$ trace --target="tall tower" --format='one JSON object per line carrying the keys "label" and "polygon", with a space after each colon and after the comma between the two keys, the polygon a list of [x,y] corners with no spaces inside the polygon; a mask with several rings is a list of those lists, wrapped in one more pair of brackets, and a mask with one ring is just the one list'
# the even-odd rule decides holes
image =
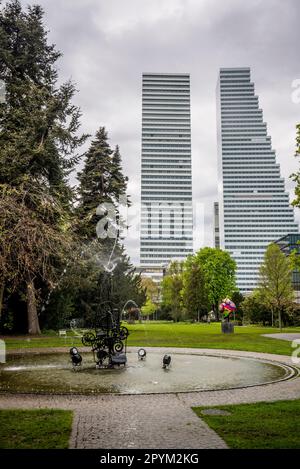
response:
{"label": "tall tower", "polygon": [[271,138],[267,133],[267,125],[263,120],[263,113],[259,106],[258,98],[255,94],[254,85],[250,79],[250,68],[221,68],[217,87],[218,115],[218,148],[220,231],[220,246],[231,254],[237,264],[237,283],[240,290],[245,293],[252,291],[257,285],[259,267],[263,260],[263,256],[268,244],[289,233],[298,233],[298,227],[294,220],[293,208],[289,204],[289,195],[285,190],[284,181],[280,174],[280,166],[276,162],[276,155],[272,147]]}
{"label": "tall tower", "polygon": [[214,247],[216,248],[220,248],[220,244],[219,227],[219,204],[218,202],[214,202]]}
{"label": "tall tower", "polygon": [[142,92],[142,129],[141,178],[141,201],[142,205],[141,216],[140,259],[141,266],[156,267],[161,267],[169,263],[171,259],[184,259],[193,251],[192,192],[191,157],[190,91],[190,78],[188,74],[168,74],[146,73],[143,75]]}

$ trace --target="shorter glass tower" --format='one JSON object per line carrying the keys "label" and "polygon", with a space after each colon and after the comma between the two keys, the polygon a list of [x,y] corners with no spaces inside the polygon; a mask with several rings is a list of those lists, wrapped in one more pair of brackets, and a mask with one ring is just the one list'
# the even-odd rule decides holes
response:
{"label": "shorter glass tower", "polygon": [[237,262],[237,284],[242,293],[251,292],[257,285],[259,268],[263,260],[264,253],[268,244],[289,233],[298,233],[298,226],[295,222],[293,209],[289,203],[289,195],[285,190],[284,181],[280,174],[280,167],[276,160],[275,152],[272,147],[271,138],[267,132],[267,125],[263,119],[263,113],[259,106],[258,97],[255,93],[254,85],[250,77],[250,68],[221,68],[217,87],[218,115],[218,145],[220,239],[220,247],[228,251]]}

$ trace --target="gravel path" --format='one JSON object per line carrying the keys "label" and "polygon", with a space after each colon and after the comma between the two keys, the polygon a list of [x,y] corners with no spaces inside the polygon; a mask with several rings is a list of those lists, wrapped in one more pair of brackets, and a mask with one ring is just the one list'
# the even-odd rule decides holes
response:
{"label": "gravel path", "polygon": [[[226,448],[225,442],[199,418],[192,411],[190,407],[204,405],[213,406],[217,405],[300,398],[300,377],[291,380],[265,385],[238,389],[170,394],[140,395],[103,395],[95,396],[63,395],[59,396],[0,394],[0,408],[53,408],[72,409],[74,413],[74,420],[70,444],[70,448],[154,448],[158,449],[169,448]],[[199,349],[168,349],[168,353],[189,353],[261,358],[292,365],[291,357],[278,355],[225,350]],[[161,348],[154,348],[155,351],[166,352]],[[132,347],[133,352],[138,349]]]}

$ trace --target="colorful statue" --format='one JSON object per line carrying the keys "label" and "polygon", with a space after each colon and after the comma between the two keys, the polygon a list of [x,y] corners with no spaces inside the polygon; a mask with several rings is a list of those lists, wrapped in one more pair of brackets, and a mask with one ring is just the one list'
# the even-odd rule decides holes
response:
{"label": "colorful statue", "polygon": [[225,298],[222,302],[219,307],[220,312],[222,312],[224,321],[225,321],[229,322],[232,314],[236,309],[236,305],[228,298]]}

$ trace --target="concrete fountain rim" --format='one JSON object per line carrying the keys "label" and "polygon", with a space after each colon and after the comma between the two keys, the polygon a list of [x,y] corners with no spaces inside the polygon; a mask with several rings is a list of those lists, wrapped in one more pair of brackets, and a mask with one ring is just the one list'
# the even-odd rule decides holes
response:
{"label": "concrete fountain rim", "polygon": [[[238,390],[257,387],[268,386],[295,379],[300,376],[300,363],[298,367],[293,363],[290,356],[258,352],[252,352],[240,350],[220,349],[187,348],[173,347],[145,347],[147,352],[164,353],[169,353],[187,355],[206,356],[222,358],[235,358],[250,359],[275,365],[285,369],[287,374],[281,378],[262,383],[237,386],[229,386],[228,388],[216,389],[199,389],[191,390],[159,392],[121,393],[108,393],[78,392],[74,393],[68,392],[59,392],[53,393],[45,391],[38,391],[33,393],[18,391],[4,391],[0,390],[0,395],[53,396],[87,396],[85,397],[107,396],[111,395],[116,396],[131,396],[154,395],[192,394],[210,392],[214,393],[231,390]],[[29,348],[17,350],[10,350],[7,355],[11,356],[29,354],[27,355],[67,353],[69,347],[55,347],[51,348],[45,347],[43,348]],[[135,346],[127,347],[127,353],[136,353],[141,347]],[[82,353],[90,352],[90,347],[77,347]]]}

